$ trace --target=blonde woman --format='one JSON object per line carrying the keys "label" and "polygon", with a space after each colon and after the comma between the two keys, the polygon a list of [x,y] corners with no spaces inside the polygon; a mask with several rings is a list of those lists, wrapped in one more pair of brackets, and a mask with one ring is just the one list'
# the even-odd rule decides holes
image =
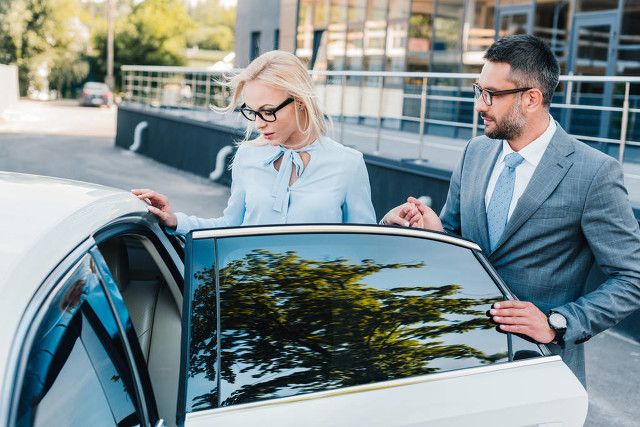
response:
{"label": "blonde woman", "polygon": [[[139,198],[150,202],[149,211],[157,216],[161,224],[179,234],[185,234],[193,229],[248,225],[300,223],[375,223],[375,215],[370,196],[370,185],[362,154],[327,137],[327,126],[324,116],[317,103],[311,79],[307,71],[295,55],[280,51],[271,51],[260,56],[228,83],[233,92],[230,105],[223,110],[228,113],[235,110],[242,100],[240,111],[248,121],[245,139],[240,145],[233,161],[231,195],[222,217],[206,219],[173,212],[167,198],[151,190],[132,190]],[[255,128],[261,135],[255,139],[249,140]]]}

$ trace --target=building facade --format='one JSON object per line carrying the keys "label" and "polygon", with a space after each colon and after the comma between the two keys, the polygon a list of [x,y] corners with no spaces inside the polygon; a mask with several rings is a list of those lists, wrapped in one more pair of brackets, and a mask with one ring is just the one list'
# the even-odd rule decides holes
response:
{"label": "building facade", "polygon": [[640,0],[390,0],[299,0],[296,41],[296,54],[308,62],[310,69],[327,70],[467,72],[478,72],[482,64],[482,54],[495,39],[510,34],[528,33],[546,39],[560,62],[563,74],[606,75],[640,75]]}
{"label": "building facade", "polygon": [[[238,3],[238,16],[236,26],[236,49],[239,67],[245,65],[259,53],[276,48],[294,52],[311,70],[356,71],[415,71],[457,73],[479,73],[483,64],[482,57],[487,47],[502,36],[522,33],[533,34],[546,40],[559,60],[562,74],[593,76],[640,76],[640,0],[243,0]],[[617,138],[620,133],[620,117],[606,111],[582,112],[577,115],[564,111],[551,111],[571,133],[596,138]],[[556,94],[558,102],[572,96],[571,102],[585,105],[618,106],[622,104],[623,84],[585,82],[569,90],[561,83]],[[419,100],[405,97],[392,108],[399,111],[394,120],[386,120],[386,126],[410,130],[416,128],[416,123],[401,118],[419,115]],[[428,90],[430,95],[470,96],[470,82],[429,81]],[[447,109],[431,108],[428,115],[445,121],[469,122],[473,114],[472,105],[461,104]],[[407,79],[385,79],[384,86],[389,93],[394,90],[404,95],[418,91],[420,82]],[[366,106],[376,79],[350,78],[347,83],[353,92],[353,86],[360,87],[360,106]],[[631,85],[631,109],[640,107],[640,85]],[[336,89],[328,79],[324,85],[325,99],[333,100]],[[632,125],[628,136],[633,139],[640,139],[640,124]],[[367,114],[346,114],[359,121],[367,120]],[[452,136],[467,137],[466,131],[458,129]],[[439,126],[433,124],[426,132],[438,131]],[[273,43],[273,35],[280,40]]]}

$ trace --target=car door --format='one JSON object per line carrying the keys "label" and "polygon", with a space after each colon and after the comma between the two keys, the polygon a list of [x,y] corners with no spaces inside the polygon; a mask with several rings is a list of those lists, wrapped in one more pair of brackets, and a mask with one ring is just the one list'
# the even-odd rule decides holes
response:
{"label": "car door", "polygon": [[395,227],[337,225],[309,226],[299,225],[206,230],[191,232],[186,242],[181,373],[177,422],[186,426],[297,425],[536,425],[541,424],[582,425],[586,417],[587,399],[584,388],[557,355],[516,335],[499,333],[485,315],[493,302],[513,297],[474,243],[439,233]]}
{"label": "car door", "polygon": [[154,425],[158,420],[153,394],[128,313],[117,288],[101,255],[88,240],[64,261],[41,288],[23,319],[24,332],[18,335],[21,341],[14,383],[9,425],[22,426],[63,425],[67,426],[108,425],[123,426]]}

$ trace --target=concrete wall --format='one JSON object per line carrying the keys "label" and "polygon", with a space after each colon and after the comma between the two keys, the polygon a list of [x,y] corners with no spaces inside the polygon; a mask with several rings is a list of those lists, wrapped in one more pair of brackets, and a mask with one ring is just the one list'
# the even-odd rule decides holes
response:
{"label": "concrete wall", "polygon": [[[128,149],[133,142],[135,128],[140,123],[146,121],[148,125],[142,133],[142,143],[138,152],[168,165],[188,171],[207,178],[215,166],[216,156],[220,149],[243,138],[242,130],[212,123],[193,120],[156,110],[146,110],[141,108],[122,106],[118,107],[116,145]],[[434,211],[439,212],[445,203],[448,190],[451,171],[432,167],[427,164],[420,165],[364,154],[372,189],[372,201],[379,220],[389,209],[405,202],[409,195],[430,197]],[[640,312],[636,312],[615,327],[617,331],[640,341]],[[594,268],[588,280],[587,289],[594,289],[604,280],[604,276],[598,268]],[[216,181],[230,186],[230,173],[227,169],[224,175]],[[640,220],[640,207],[634,207],[635,216]]]}
{"label": "concrete wall", "polygon": [[235,47],[235,68],[244,68],[251,62],[251,40],[253,32],[260,32],[260,54],[274,49],[275,38],[276,30],[280,30],[280,0],[242,0],[238,2],[236,12],[235,35],[234,45]]}
{"label": "concrete wall", "polygon": [[19,98],[18,79],[18,68],[14,65],[6,65],[0,64],[0,114],[6,109],[17,103]]}

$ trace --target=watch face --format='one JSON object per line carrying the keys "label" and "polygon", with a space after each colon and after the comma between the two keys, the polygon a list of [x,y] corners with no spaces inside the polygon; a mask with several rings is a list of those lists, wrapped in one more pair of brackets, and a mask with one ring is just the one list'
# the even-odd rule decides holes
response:
{"label": "watch face", "polygon": [[563,315],[554,312],[550,314],[548,318],[550,326],[554,329],[566,329],[567,325],[567,323],[566,319]]}

